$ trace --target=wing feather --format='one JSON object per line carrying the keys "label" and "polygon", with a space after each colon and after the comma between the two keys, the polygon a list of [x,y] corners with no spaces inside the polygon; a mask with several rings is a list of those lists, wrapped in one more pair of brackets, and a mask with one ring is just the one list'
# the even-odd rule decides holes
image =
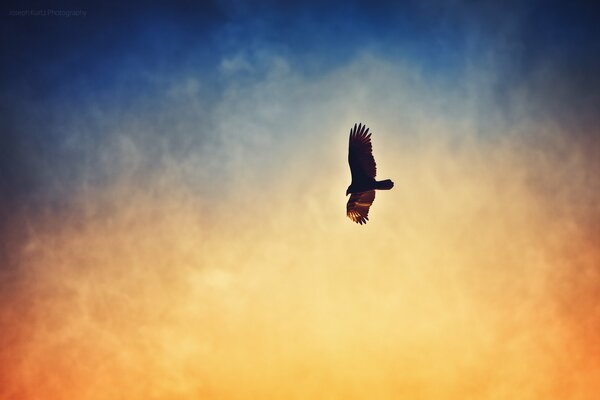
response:
{"label": "wing feather", "polygon": [[376,164],[372,152],[371,135],[365,125],[359,124],[357,127],[356,123],[350,132],[349,143],[349,153],[348,160],[350,167],[353,180],[361,181],[360,180],[375,178],[376,174]]}
{"label": "wing feather", "polygon": [[350,198],[347,204],[347,216],[355,222],[360,224],[364,224],[368,221],[368,217],[369,209],[373,202],[375,197],[375,190],[364,192],[351,194]]}

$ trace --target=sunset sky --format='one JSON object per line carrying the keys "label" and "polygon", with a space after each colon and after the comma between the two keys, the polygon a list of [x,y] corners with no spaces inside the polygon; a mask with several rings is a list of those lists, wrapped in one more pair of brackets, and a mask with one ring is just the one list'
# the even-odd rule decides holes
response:
{"label": "sunset sky", "polygon": [[[600,15],[589,3],[527,1],[293,2],[227,1],[169,4],[94,5],[38,3],[3,5],[1,21],[0,142],[0,399],[62,399],[597,399],[600,383]],[[348,133],[357,121],[370,127],[379,176],[396,182],[392,191],[378,194],[364,227],[351,222],[345,215],[350,174],[347,162]]]}

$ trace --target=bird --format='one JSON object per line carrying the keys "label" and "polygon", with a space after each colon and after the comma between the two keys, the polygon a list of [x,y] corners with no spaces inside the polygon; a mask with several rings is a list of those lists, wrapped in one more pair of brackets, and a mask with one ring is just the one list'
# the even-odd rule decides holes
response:
{"label": "bird", "polygon": [[376,174],[376,164],[372,152],[371,134],[366,126],[361,123],[356,124],[351,128],[349,138],[349,145],[348,162],[350,167],[352,179],[351,183],[346,192],[346,196],[350,195],[347,205],[347,216],[353,221],[361,225],[366,224],[370,207],[375,199],[375,190],[389,190],[393,188],[394,184],[392,180],[386,179],[378,182],[375,178]]}

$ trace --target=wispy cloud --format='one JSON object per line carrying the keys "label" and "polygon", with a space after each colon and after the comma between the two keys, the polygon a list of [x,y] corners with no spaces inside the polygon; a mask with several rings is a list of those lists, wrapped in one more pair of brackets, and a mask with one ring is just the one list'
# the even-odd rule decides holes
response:
{"label": "wispy cloud", "polygon": [[[6,153],[2,178],[6,201],[1,273],[0,342],[0,394],[7,397],[84,398],[210,397],[215,398],[295,397],[456,398],[589,398],[597,392],[600,357],[596,336],[600,323],[597,307],[600,282],[598,242],[598,136],[587,110],[597,92],[592,80],[589,88],[576,85],[563,66],[539,61],[524,68],[506,60],[516,27],[503,26],[512,34],[490,35],[497,47],[485,51],[465,45],[461,65],[433,69],[439,61],[407,51],[384,53],[373,42],[391,43],[388,33],[375,34],[351,51],[337,52],[332,43],[291,52],[288,38],[276,39],[270,18],[239,9],[225,13],[233,22],[215,25],[204,38],[219,50],[207,61],[199,45],[175,58],[183,64],[126,62],[97,76],[110,83],[106,88],[86,87],[86,78],[37,100],[8,86],[3,92],[16,98],[3,140],[17,151]],[[396,188],[375,200],[369,225],[360,228],[346,219],[344,194],[349,178],[346,160],[348,130],[358,120],[371,127],[378,172],[395,180]],[[289,32],[307,35],[310,43],[329,30],[311,12]],[[243,24],[262,26],[263,32],[245,43],[238,34],[253,31]],[[565,99],[548,99],[544,88],[558,87]],[[589,91],[581,101],[582,120],[569,100]],[[138,39],[124,42],[148,59]],[[344,62],[332,62],[323,49],[342,55]],[[425,7],[423,27],[437,14]],[[373,14],[362,21],[389,21]],[[170,38],[189,33],[182,28]]]}

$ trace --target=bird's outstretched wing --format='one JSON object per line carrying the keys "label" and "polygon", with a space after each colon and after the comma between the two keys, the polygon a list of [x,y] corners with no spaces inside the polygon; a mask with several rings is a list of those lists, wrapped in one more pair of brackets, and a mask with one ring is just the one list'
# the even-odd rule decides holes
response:
{"label": "bird's outstretched wing", "polygon": [[375,190],[371,190],[366,192],[351,194],[350,198],[347,204],[347,214],[349,218],[358,223],[362,225],[367,222],[369,209],[373,202],[375,198]]}
{"label": "bird's outstretched wing", "polygon": [[357,127],[356,123],[350,132],[349,143],[349,151],[348,160],[350,167],[353,181],[360,181],[366,179],[375,178],[376,174],[376,164],[372,152],[371,135],[368,128],[360,123]]}

